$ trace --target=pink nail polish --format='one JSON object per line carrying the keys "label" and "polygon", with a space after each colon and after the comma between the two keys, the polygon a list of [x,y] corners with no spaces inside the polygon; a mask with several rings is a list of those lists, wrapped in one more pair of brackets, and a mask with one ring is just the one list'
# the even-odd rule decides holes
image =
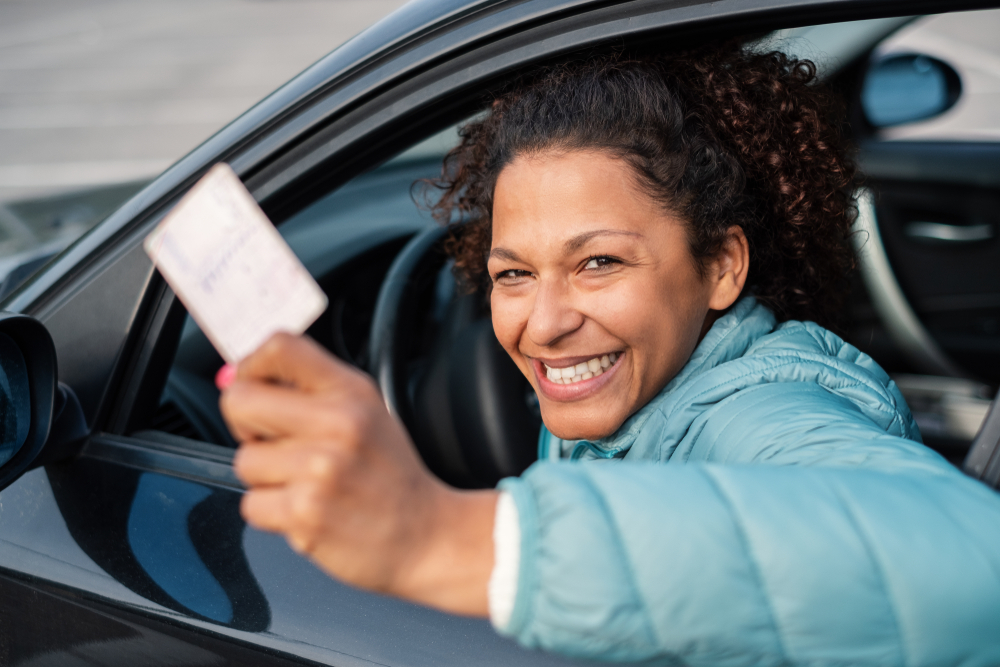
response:
{"label": "pink nail polish", "polygon": [[225,390],[235,379],[237,370],[235,365],[227,363],[220,368],[215,377],[215,384],[220,390]]}

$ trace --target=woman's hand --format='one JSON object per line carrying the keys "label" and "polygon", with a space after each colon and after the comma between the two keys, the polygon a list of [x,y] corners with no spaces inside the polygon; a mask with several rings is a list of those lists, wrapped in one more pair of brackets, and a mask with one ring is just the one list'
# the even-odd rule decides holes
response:
{"label": "woman's hand", "polygon": [[495,491],[463,492],[447,486],[432,475],[421,462],[404,428],[389,414],[372,379],[331,356],[309,339],[279,333],[238,366],[235,377],[222,393],[221,410],[232,432],[241,445],[234,462],[237,475],[249,487],[240,506],[245,520],[256,528],[283,534],[295,550],[306,555],[333,576],[358,587],[391,594],[453,612],[484,616],[487,612],[487,584],[493,564],[492,528],[496,497]]}

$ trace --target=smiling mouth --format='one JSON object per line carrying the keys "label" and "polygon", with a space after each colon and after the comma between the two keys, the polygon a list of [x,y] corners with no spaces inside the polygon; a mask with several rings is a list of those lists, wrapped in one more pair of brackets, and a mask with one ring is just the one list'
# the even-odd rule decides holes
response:
{"label": "smiling mouth", "polygon": [[588,361],[561,368],[554,368],[542,363],[548,380],[557,384],[572,384],[594,378],[602,374],[614,365],[620,356],[619,352],[592,358]]}

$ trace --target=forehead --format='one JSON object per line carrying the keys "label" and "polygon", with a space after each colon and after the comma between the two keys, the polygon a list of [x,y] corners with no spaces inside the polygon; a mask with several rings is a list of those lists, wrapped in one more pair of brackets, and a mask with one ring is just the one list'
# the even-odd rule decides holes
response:
{"label": "forehead", "polygon": [[494,194],[492,247],[514,244],[541,248],[553,243],[563,245],[572,239],[600,230],[618,230],[626,233],[614,235],[621,238],[658,236],[675,219],[656,201],[640,187],[633,169],[626,162],[599,151],[553,151],[515,158],[499,175]]}

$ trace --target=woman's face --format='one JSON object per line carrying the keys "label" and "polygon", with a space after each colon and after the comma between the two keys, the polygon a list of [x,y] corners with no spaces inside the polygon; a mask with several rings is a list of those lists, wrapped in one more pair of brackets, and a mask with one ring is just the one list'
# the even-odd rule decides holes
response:
{"label": "woman's face", "polygon": [[597,439],[611,434],[631,415],[653,398],[682,368],[718,311],[728,307],[737,299],[746,277],[746,240],[736,227],[717,261],[710,264],[703,278],[689,250],[684,223],[643,192],[626,163],[597,151],[554,151],[515,159],[499,174],[494,197],[492,244],[488,267],[493,280],[492,313],[495,335],[537,391],[545,424],[554,435],[566,439]]}

